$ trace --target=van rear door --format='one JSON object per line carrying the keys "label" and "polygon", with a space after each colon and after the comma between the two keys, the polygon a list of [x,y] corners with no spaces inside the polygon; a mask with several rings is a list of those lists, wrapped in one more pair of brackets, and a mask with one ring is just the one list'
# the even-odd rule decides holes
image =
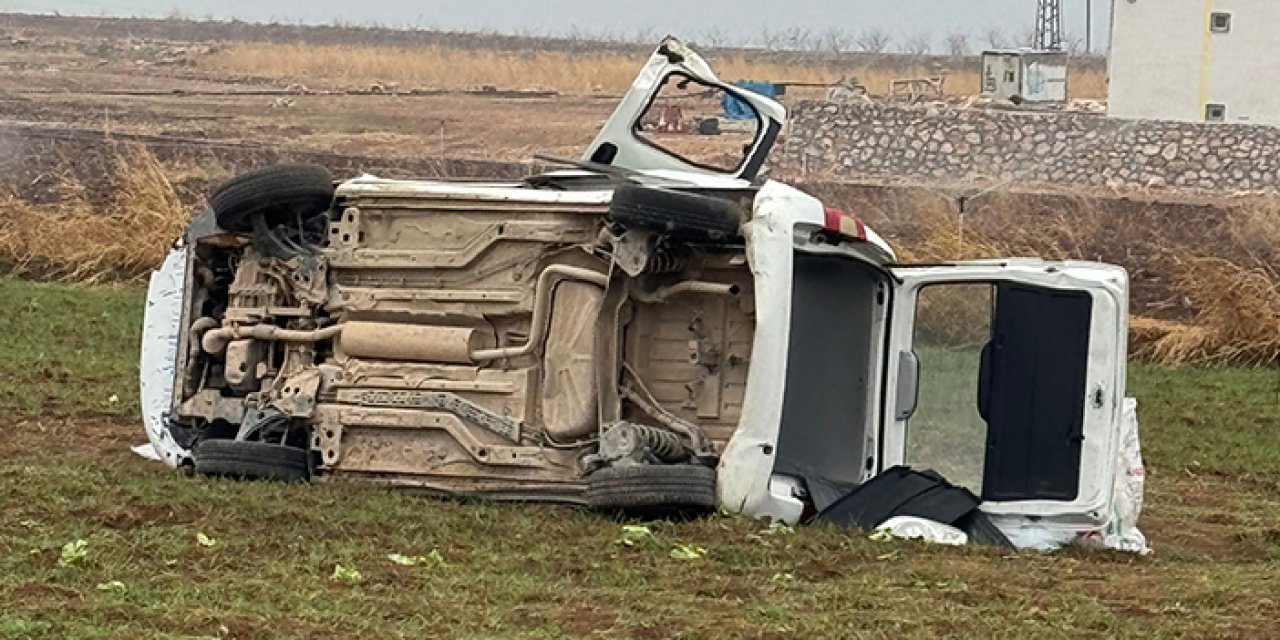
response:
{"label": "van rear door", "polygon": [[994,515],[1049,517],[1080,524],[1104,523],[1109,513],[1125,391],[1127,336],[1127,273],[1118,267],[1093,263],[1015,260],[972,262],[941,266],[894,268],[901,285],[895,288],[890,331],[880,469],[903,464],[919,469],[932,469],[981,497],[983,510]]}

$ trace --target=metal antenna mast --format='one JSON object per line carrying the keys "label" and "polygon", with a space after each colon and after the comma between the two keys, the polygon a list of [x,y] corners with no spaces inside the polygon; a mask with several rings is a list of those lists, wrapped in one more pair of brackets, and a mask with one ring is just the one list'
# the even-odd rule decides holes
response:
{"label": "metal antenna mast", "polygon": [[1050,50],[1055,51],[1062,50],[1064,45],[1062,13],[1063,0],[1038,0],[1038,5],[1035,32],[1034,48],[1040,50]]}

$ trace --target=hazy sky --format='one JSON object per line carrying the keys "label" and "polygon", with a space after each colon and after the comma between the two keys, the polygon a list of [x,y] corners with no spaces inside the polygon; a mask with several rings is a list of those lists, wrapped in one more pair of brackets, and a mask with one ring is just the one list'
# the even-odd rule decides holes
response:
{"label": "hazy sky", "polygon": [[[692,40],[715,30],[736,42],[757,41],[765,30],[779,31],[798,26],[819,32],[836,27],[855,33],[872,26],[888,30],[900,38],[929,31],[940,44],[943,34],[958,30],[971,34],[975,43],[991,25],[1011,34],[1027,34],[1034,21],[1036,0],[798,0],[767,2],[755,0],[195,0],[0,0],[0,10],[95,15],[161,16],[175,12],[192,17],[237,18],[254,21],[328,23],[335,20],[450,29],[492,29],[507,32],[568,33],[575,27],[585,33],[609,32],[628,35],[647,29],[662,33],[674,33]],[[1086,0],[1065,0],[1065,22],[1069,37],[1084,38]],[[1094,0],[1094,48],[1105,46],[1110,0]]]}

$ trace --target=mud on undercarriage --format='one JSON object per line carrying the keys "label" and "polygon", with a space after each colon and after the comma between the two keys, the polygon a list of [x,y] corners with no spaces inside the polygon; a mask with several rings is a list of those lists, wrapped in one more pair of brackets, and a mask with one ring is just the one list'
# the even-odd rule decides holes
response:
{"label": "mud on undercarriage", "polygon": [[247,174],[223,186],[210,200],[219,230],[190,238],[190,275],[171,430],[192,447],[196,470],[213,474],[293,479],[361,477],[452,494],[574,502],[630,511],[714,509],[715,462],[739,418],[753,338],[753,291],[738,231],[750,193],[709,195],[630,185],[619,186],[607,201],[594,192],[576,202],[479,201],[427,195],[408,183],[350,182],[333,197],[330,179],[316,167],[283,166]]}

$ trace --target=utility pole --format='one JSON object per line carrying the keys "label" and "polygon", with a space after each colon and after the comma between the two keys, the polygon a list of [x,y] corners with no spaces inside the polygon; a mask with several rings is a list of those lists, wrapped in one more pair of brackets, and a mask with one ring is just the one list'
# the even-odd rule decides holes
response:
{"label": "utility pole", "polygon": [[1062,21],[1062,0],[1038,0],[1034,47],[1039,50],[1046,50],[1057,51],[1062,50],[1064,43]]}
{"label": "utility pole", "polygon": [[1086,55],[1092,55],[1092,40],[1093,18],[1093,10],[1092,8],[1093,0],[1085,0],[1086,6]]}

